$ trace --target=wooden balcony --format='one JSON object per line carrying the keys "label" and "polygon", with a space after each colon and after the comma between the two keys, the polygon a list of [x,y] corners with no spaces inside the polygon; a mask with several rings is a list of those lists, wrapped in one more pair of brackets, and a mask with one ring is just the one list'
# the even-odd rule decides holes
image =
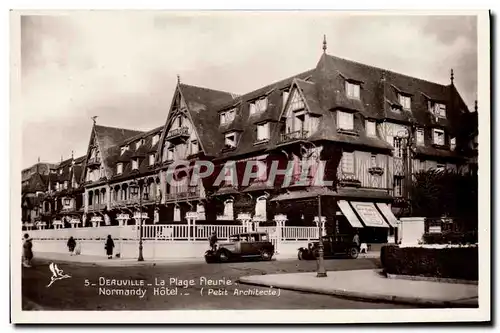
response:
{"label": "wooden balcony", "polygon": [[101,159],[98,157],[94,157],[96,158],[92,158],[88,159],[87,164],[88,167],[91,168],[97,167],[100,166],[101,162]]}
{"label": "wooden balcony", "polygon": [[283,134],[280,135],[280,143],[285,143],[302,140],[306,140],[308,137],[308,131],[303,130],[299,130],[297,131],[291,132]]}
{"label": "wooden balcony", "polygon": [[104,204],[95,204],[88,206],[88,210],[89,212],[94,211],[101,211],[105,209],[106,208],[106,204],[102,203]]}
{"label": "wooden balcony", "polygon": [[188,187],[186,190],[178,192],[172,193],[167,193],[166,196],[166,202],[170,202],[177,201],[196,199],[200,197],[200,189],[197,185],[192,187]]}
{"label": "wooden balcony", "polygon": [[171,141],[169,142],[174,142],[178,140],[186,139],[190,136],[188,127],[179,127],[181,128],[174,129],[169,131],[166,136],[166,140]]}

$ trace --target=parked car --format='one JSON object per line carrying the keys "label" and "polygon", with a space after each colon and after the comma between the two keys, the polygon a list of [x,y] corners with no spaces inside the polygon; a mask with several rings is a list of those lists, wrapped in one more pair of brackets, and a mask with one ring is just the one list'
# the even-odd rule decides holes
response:
{"label": "parked car", "polygon": [[[338,235],[336,236],[331,235],[327,236],[323,236],[324,258],[331,257],[338,255],[346,255],[353,259],[357,258],[359,254],[359,247],[356,243],[352,241],[353,236],[345,235]],[[312,260],[318,257],[319,253],[319,239],[318,241],[312,242],[308,244],[307,248],[303,247],[298,249],[298,260]]]}
{"label": "parked car", "polygon": [[247,233],[242,233],[230,236],[229,241],[218,243],[215,250],[210,249],[205,252],[205,259],[207,263],[224,262],[248,259],[253,258],[259,258],[262,260],[271,260],[274,254],[274,245],[270,242],[269,235],[263,232],[249,232]]}

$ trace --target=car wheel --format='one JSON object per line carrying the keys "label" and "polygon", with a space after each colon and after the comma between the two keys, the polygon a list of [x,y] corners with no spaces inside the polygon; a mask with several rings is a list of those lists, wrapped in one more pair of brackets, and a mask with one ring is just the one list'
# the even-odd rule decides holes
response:
{"label": "car wheel", "polygon": [[271,260],[272,256],[272,253],[270,251],[266,250],[262,250],[261,253],[261,259],[263,260],[267,260],[265,261]]}
{"label": "car wheel", "polygon": [[356,259],[358,257],[359,253],[358,249],[354,247],[349,250],[348,254],[351,259]]}
{"label": "car wheel", "polygon": [[226,262],[228,261],[230,257],[228,252],[226,251],[220,251],[218,255],[218,258],[220,262]]}

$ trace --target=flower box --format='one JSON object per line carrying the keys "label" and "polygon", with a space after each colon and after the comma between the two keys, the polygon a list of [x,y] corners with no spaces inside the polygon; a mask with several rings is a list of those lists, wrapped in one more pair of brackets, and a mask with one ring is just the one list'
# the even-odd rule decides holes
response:
{"label": "flower box", "polygon": [[384,174],[384,172],[383,168],[379,167],[372,167],[368,169],[368,172],[372,175],[376,175],[380,176]]}

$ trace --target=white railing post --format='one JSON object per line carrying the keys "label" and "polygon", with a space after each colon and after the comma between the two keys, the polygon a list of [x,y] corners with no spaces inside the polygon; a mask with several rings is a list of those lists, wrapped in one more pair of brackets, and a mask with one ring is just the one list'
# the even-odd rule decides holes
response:
{"label": "white railing post", "polygon": [[243,226],[245,230],[245,232],[250,232],[251,225],[251,219],[252,221],[250,214],[246,213],[240,213],[239,215],[238,213],[237,219]]}
{"label": "white railing post", "polygon": [[260,216],[254,216],[252,220],[254,225],[254,231],[258,231],[260,224],[261,223],[266,221],[264,217]]}
{"label": "white railing post", "polygon": [[282,241],[283,235],[283,229],[287,220],[288,220],[287,216],[283,214],[277,214],[279,215],[275,215],[274,220],[276,223],[276,236],[277,238],[275,252],[278,252],[278,250]]}
{"label": "white railing post", "polygon": [[188,241],[195,240],[196,240],[196,220],[198,216],[198,214],[199,213],[190,211],[186,213],[186,217],[188,224]]}

